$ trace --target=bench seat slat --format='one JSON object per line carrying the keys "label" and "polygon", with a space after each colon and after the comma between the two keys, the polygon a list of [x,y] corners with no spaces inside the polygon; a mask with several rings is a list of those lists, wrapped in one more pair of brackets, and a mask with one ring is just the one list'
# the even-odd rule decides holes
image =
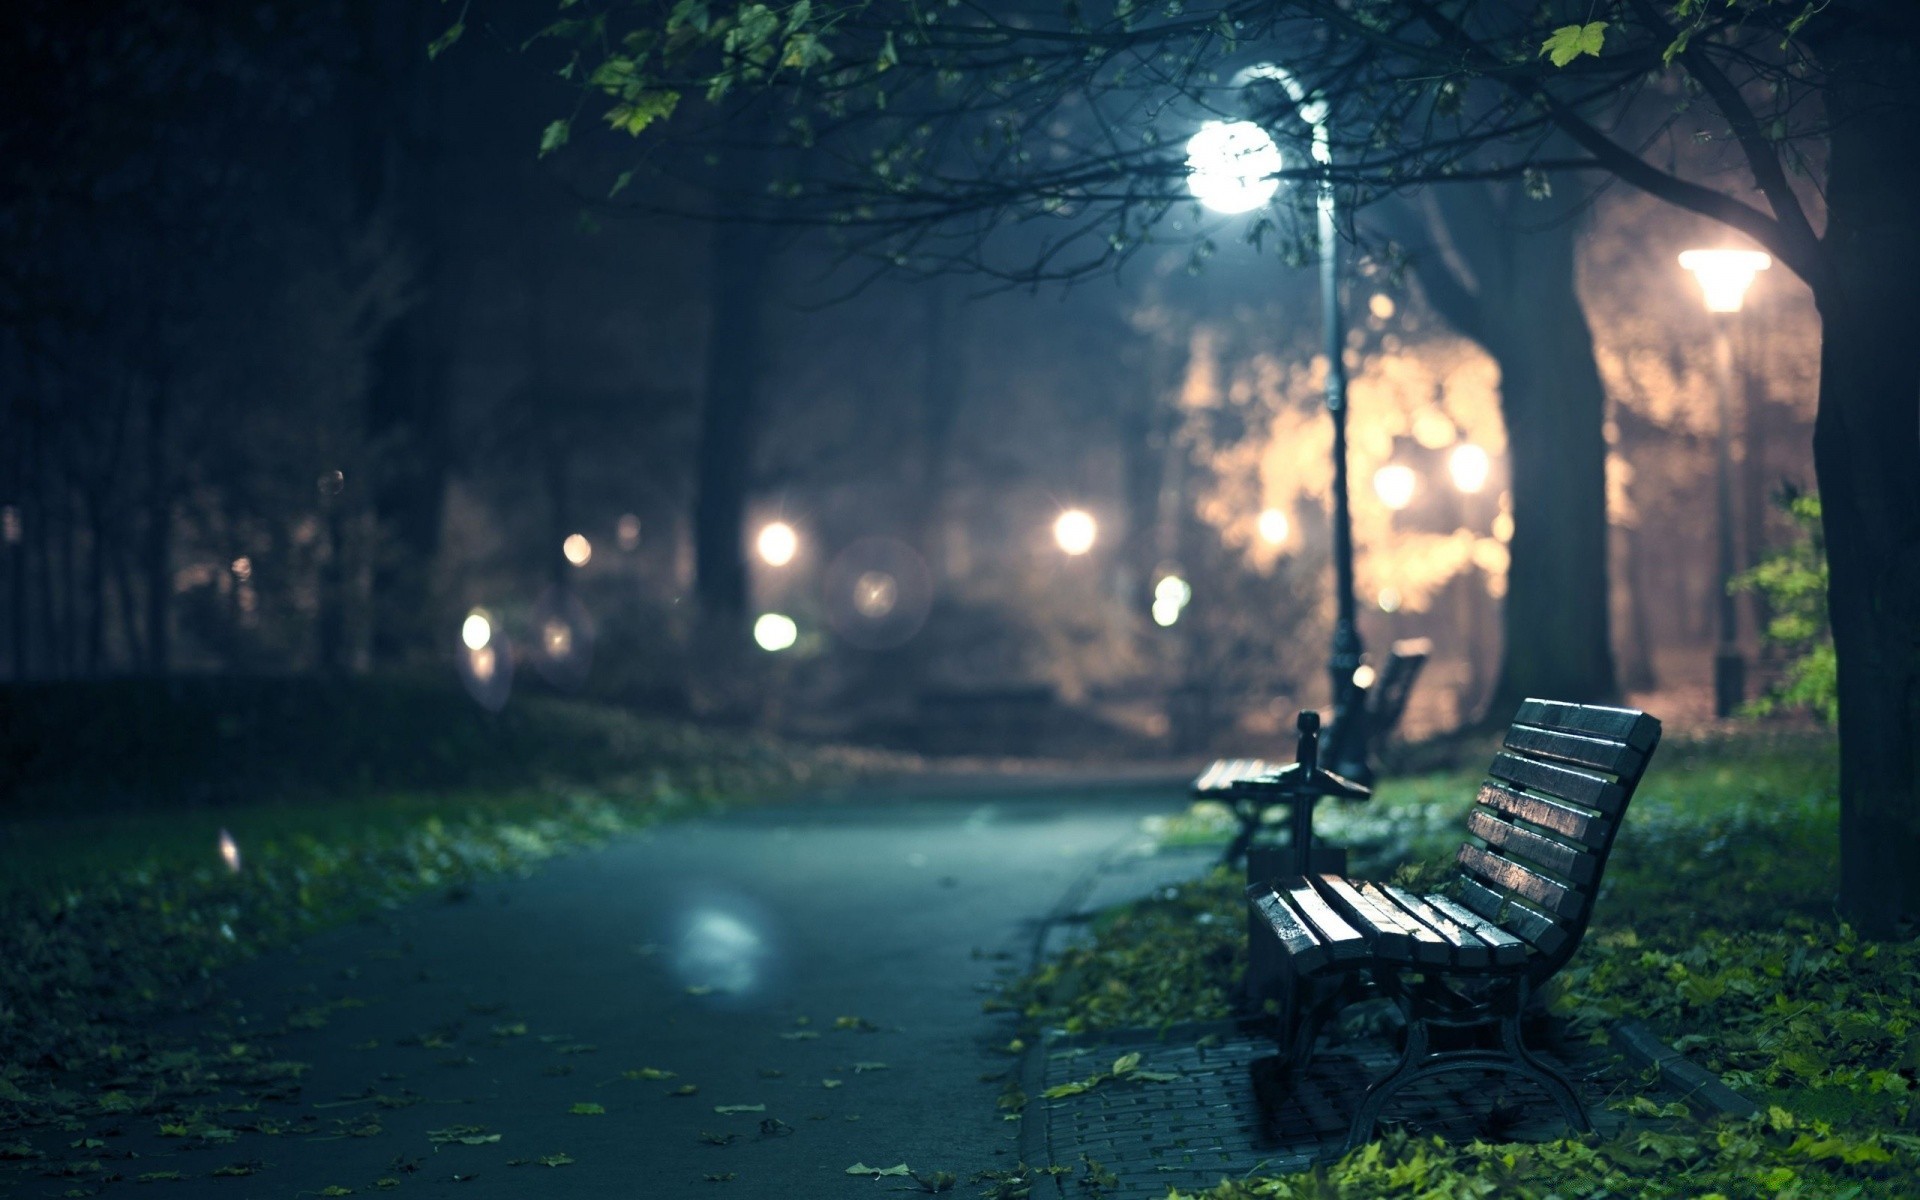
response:
{"label": "bench seat slat", "polygon": [[1581,893],[1531,870],[1519,862],[1505,858],[1473,845],[1463,845],[1457,855],[1457,862],[1472,874],[1487,882],[1525,899],[1559,918],[1576,919],[1584,908],[1584,898]]}
{"label": "bench seat slat", "polygon": [[1661,727],[1658,720],[1644,713],[1633,710],[1573,704],[1529,698],[1521,704],[1514,722],[1624,743],[1645,754],[1657,743]]}
{"label": "bench seat slat", "polygon": [[1520,819],[1554,832],[1590,848],[1599,848],[1605,841],[1605,825],[1587,813],[1544,797],[1533,796],[1489,783],[1482,785],[1476,798],[1477,803],[1510,817]]}
{"label": "bench seat slat", "polygon": [[1556,953],[1566,943],[1567,933],[1552,919],[1521,904],[1510,901],[1500,893],[1470,878],[1462,878],[1459,882],[1461,902],[1469,909],[1548,955]]}
{"label": "bench seat slat", "polygon": [[1410,937],[1410,956],[1413,962],[1437,965],[1451,965],[1457,958],[1452,945],[1425,923],[1412,916],[1385,893],[1381,885],[1361,880],[1356,888],[1362,898],[1373,904],[1375,911],[1392,921]]}
{"label": "bench seat slat", "polygon": [[1253,889],[1252,902],[1261,917],[1280,942],[1297,969],[1303,972],[1313,972],[1331,961],[1332,952],[1320,935],[1291,908],[1271,887],[1262,886]]}
{"label": "bench seat slat", "polygon": [[[1528,943],[1474,911],[1443,895],[1431,894],[1424,898],[1425,902],[1469,930],[1491,948],[1494,963],[1498,966],[1516,966],[1526,962],[1529,954]],[[1478,887],[1466,880],[1467,887]]]}
{"label": "bench seat slat", "polygon": [[[1436,907],[1392,885],[1380,885],[1379,891],[1398,908],[1429,929],[1444,945],[1447,965],[1465,969],[1484,968],[1493,961],[1493,951],[1487,942],[1462,923]],[[1517,940],[1503,934],[1518,947]],[[1525,957],[1522,948],[1519,957]]]}
{"label": "bench seat slat", "polygon": [[1334,911],[1305,878],[1295,877],[1275,884],[1274,892],[1285,897],[1290,907],[1310,925],[1327,947],[1332,961],[1346,961],[1365,957],[1367,953],[1366,939]]}
{"label": "bench seat slat", "polygon": [[1636,775],[1644,764],[1645,756],[1640,750],[1617,742],[1516,724],[1509,728],[1503,743],[1506,749],[1528,755],[1624,776]]}
{"label": "bench seat slat", "polygon": [[1503,853],[1526,859],[1557,874],[1570,878],[1574,884],[1584,887],[1594,881],[1597,861],[1594,856],[1500,819],[1484,808],[1477,807],[1469,816],[1469,831]]}
{"label": "bench seat slat", "polygon": [[1325,899],[1368,940],[1370,952],[1378,956],[1405,960],[1412,958],[1413,942],[1410,932],[1389,912],[1380,911],[1372,900],[1362,895],[1349,881],[1334,875],[1321,875],[1315,885]]}
{"label": "bench seat slat", "polygon": [[1536,793],[1543,793],[1602,811],[1610,816],[1617,815],[1624,805],[1626,793],[1621,787],[1601,777],[1575,770],[1504,753],[1496,754],[1488,773],[1495,778],[1518,785]]}

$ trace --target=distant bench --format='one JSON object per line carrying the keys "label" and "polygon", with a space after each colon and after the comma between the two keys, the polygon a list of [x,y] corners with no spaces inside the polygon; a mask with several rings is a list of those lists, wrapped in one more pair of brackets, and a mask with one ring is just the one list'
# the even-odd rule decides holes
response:
{"label": "distant bench", "polygon": [[[1370,1085],[1350,1128],[1347,1150],[1368,1141],[1389,1098],[1416,1080],[1464,1069],[1511,1071],[1540,1085],[1578,1131],[1592,1126],[1570,1081],[1523,1046],[1519,1024],[1530,995],[1569,960],[1581,941],[1621,819],[1659,739],[1661,723],[1642,712],[1529,699],[1522,704],[1480,790],[1466,828],[1474,838],[1457,852],[1456,894],[1417,897],[1397,887],[1330,874],[1296,874],[1265,881],[1247,889],[1257,936],[1250,947],[1249,979],[1277,978],[1280,1012],[1276,1032],[1287,1069],[1304,1067],[1325,1020],[1347,1003],[1374,993],[1393,999],[1407,1018],[1406,1044],[1398,1067]],[[1481,1044],[1458,1048],[1463,1037]]]}

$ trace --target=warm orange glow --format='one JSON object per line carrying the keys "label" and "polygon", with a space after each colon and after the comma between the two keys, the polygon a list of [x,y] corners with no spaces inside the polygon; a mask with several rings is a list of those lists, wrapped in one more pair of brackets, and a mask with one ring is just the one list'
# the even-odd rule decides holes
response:
{"label": "warm orange glow", "polygon": [[1397,511],[1406,508],[1412,501],[1417,490],[1417,477],[1411,468],[1402,464],[1389,464],[1380,468],[1373,477],[1374,490],[1382,502],[1390,509]]}
{"label": "warm orange glow", "polygon": [[1383,321],[1391,318],[1396,310],[1396,306],[1392,298],[1384,293],[1375,293],[1370,298],[1368,304],[1369,311],[1373,317]]}
{"label": "warm orange glow", "polygon": [[483,684],[491,681],[498,666],[497,652],[492,645],[469,649],[468,657],[469,665],[474,679]]}
{"label": "warm orange glow", "polygon": [[1258,517],[1257,528],[1260,538],[1268,544],[1277,546],[1285,542],[1290,534],[1290,522],[1286,514],[1280,509],[1270,508],[1263,511]]}
{"label": "warm orange glow", "polygon": [[1081,509],[1071,509],[1060,513],[1054,524],[1053,531],[1056,542],[1062,551],[1071,556],[1079,556],[1088,553],[1096,542],[1097,526],[1091,515]]}
{"label": "warm orange glow", "polygon": [[637,515],[629,513],[620,517],[616,525],[617,542],[622,551],[632,551],[639,545],[641,534],[641,521]]}
{"label": "warm orange glow", "polygon": [[1461,443],[1452,450],[1448,459],[1448,470],[1455,487],[1463,493],[1478,493],[1485,484],[1489,475],[1491,463],[1486,451],[1473,443]]}
{"label": "warm orange glow", "polygon": [[231,571],[236,579],[243,582],[250,579],[253,567],[249,556],[242,555],[231,562]]}
{"label": "warm orange glow", "polygon": [[1743,306],[1744,295],[1758,272],[1771,267],[1771,257],[1759,251],[1725,249],[1711,250],[1696,249],[1683,252],[1679,257],[1679,264],[1694,274],[1702,290],[1707,310],[1718,313],[1739,312]]}

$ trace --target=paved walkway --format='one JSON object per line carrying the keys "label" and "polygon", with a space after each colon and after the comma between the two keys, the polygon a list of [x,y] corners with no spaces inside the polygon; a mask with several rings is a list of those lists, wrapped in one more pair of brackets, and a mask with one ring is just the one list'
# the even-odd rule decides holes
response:
{"label": "paved walkway", "polygon": [[[995,1110],[1013,1022],[981,1008],[998,979],[1025,969],[1052,918],[1193,874],[1206,860],[1193,854],[1141,859],[1140,819],[1184,805],[1179,780],[1151,784],[940,782],[854,793],[675,824],[558,862],[528,878],[487,883],[456,902],[427,903],[316,938],[239,970],[231,980],[231,1036],[271,1046],[273,1056],[308,1063],[299,1094],[220,1120],[286,1130],[215,1146],[151,1137],[131,1173],[179,1169],[189,1179],[173,1193],[287,1199],[331,1188],[484,1197],[728,1197],[802,1200],[868,1197],[908,1181],[850,1176],[853,1164],[955,1174],[963,1195],[974,1172],[1016,1161],[1019,1125]],[[251,1175],[208,1179],[229,1158],[251,1166]]]}

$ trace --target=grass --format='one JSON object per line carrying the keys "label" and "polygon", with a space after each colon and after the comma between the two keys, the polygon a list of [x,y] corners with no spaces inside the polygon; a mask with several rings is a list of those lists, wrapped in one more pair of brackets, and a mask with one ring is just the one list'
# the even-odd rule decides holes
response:
{"label": "grass", "polygon": [[[1920,1174],[1920,945],[1863,943],[1832,912],[1837,868],[1837,769],[1832,741],[1815,735],[1744,732],[1698,739],[1669,738],[1657,754],[1622,830],[1587,941],[1557,981],[1552,1003],[1576,1034],[1597,1035],[1610,1020],[1629,1015],[1646,1020],[1668,1041],[1762,1104],[1763,1115],[1749,1122],[1699,1122],[1650,1095],[1625,1101],[1633,1111],[1661,1120],[1614,1141],[1578,1137],[1532,1146],[1442,1143],[1392,1134],[1314,1174],[1223,1183],[1207,1199],[1410,1197],[1804,1197],[1828,1200],[1912,1197]],[[1229,990],[1243,965],[1240,880],[1223,872],[1106,916],[1094,935],[1022,983],[1015,995],[1032,1023],[1078,1030],[1144,1026],[1227,1015]],[[1434,875],[1457,844],[1478,773],[1448,771],[1384,782],[1366,807],[1326,806],[1325,834],[1354,847],[1355,873]],[[1175,841],[1225,836],[1227,819],[1201,808],[1165,831]]]}

